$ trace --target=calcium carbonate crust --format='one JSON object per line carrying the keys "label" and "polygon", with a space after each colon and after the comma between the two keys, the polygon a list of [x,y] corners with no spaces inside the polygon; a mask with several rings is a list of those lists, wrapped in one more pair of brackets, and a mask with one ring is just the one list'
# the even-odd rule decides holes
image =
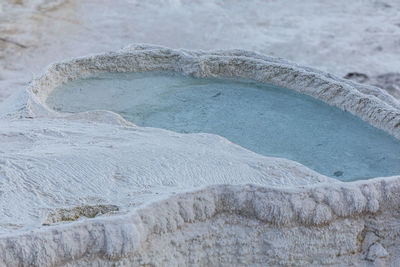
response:
{"label": "calcium carbonate crust", "polygon": [[[101,217],[43,228],[24,233],[0,236],[0,264],[7,266],[83,266],[122,266],[139,265],[158,266],[211,265],[232,266],[255,265],[339,266],[348,265],[395,265],[400,259],[400,176],[347,183],[326,181],[304,186],[288,185],[284,187],[245,185],[213,185],[199,189],[188,189],[186,193],[181,193],[139,206],[124,215]],[[357,84],[308,68],[302,67],[286,61],[240,50],[206,52],[168,49],[163,47],[144,45],[134,45],[117,52],[91,56],[51,65],[40,78],[33,80],[27,91],[9,101],[2,108],[3,119],[34,118],[55,118],[69,120],[110,122],[127,127],[134,127],[118,115],[108,111],[94,111],[74,115],[58,113],[47,107],[45,103],[46,98],[53,88],[69,80],[101,72],[120,72],[162,70],[175,71],[200,77],[232,77],[247,78],[282,86],[307,94],[352,113],[352,114],[400,139],[400,104],[381,89]]]}
{"label": "calcium carbonate crust", "polygon": [[[298,266],[345,265],[378,263],[395,264],[399,259],[399,239],[400,229],[398,223],[400,203],[400,182],[398,178],[385,178],[369,182],[365,181],[345,184],[322,185],[310,186],[306,188],[272,188],[249,185],[245,186],[217,185],[191,192],[184,193],[138,207],[127,215],[104,218],[91,219],[62,226],[51,226],[45,230],[31,232],[14,236],[4,236],[0,238],[0,256],[2,264],[6,266],[56,266],[65,264],[69,266],[96,266],[100,264],[106,266],[140,265],[147,266],[221,265],[225,266],[248,265],[294,265]],[[379,255],[375,255],[378,247]]]}
{"label": "calcium carbonate crust", "polygon": [[[105,72],[136,72],[157,70],[174,71],[199,77],[226,77],[251,79],[261,82],[266,82],[285,87],[306,94],[349,112],[374,126],[383,130],[400,139],[400,103],[386,92],[376,87],[357,84],[311,68],[304,67],[279,59],[241,50],[235,50],[208,52],[177,50],[157,46],[141,45],[133,45],[116,52],[85,57],[51,65],[42,76],[34,80],[28,88],[21,108],[31,116],[64,116],[47,107],[45,101],[50,92],[56,87],[68,81],[93,74]],[[120,117],[116,120],[119,124],[128,123]]]}

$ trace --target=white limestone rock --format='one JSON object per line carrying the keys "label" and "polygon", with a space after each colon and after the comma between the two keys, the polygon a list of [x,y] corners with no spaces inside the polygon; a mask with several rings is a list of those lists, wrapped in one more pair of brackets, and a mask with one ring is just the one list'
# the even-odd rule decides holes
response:
{"label": "white limestone rock", "polygon": [[375,261],[378,258],[384,258],[388,256],[389,255],[388,253],[383,246],[379,243],[375,243],[369,248],[368,253],[366,258],[371,261]]}
{"label": "white limestone rock", "polygon": [[[30,84],[26,91],[10,99],[0,107],[0,266],[48,266],[61,265],[72,266],[155,265],[184,266],[219,265],[223,266],[248,265],[340,266],[354,264],[369,266],[371,260],[394,265],[400,258],[400,233],[398,226],[398,212],[400,205],[400,176],[345,183],[321,175],[296,162],[262,156],[242,148],[219,136],[208,134],[180,134],[160,129],[138,127],[127,122],[120,115],[107,111],[91,111],[72,115],[57,112],[47,107],[44,100],[57,85],[82,76],[107,71],[130,71],[171,70],[202,77],[243,77],[287,87],[312,96],[349,112],[396,137],[400,137],[400,104],[388,94],[377,88],[356,84],[313,69],[296,65],[283,60],[241,50],[215,51],[210,52],[178,50],[148,45],[134,45],[117,52],[95,55],[54,64]],[[88,207],[107,204],[114,208],[112,215],[90,218],[92,213],[80,212]],[[60,220],[63,216],[50,216],[51,226],[41,226],[47,215],[56,214],[61,208],[78,220],[68,223]],[[379,239],[368,233],[372,231]]]}

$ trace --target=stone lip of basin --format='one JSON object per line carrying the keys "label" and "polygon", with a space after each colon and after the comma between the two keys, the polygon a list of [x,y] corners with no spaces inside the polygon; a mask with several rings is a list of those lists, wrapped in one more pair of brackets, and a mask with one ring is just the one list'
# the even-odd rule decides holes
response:
{"label": "stone lip of basin", "polygon": [[[101,217],[65,224],[45,227],[27,232],[0,236],[0,264],[8,266],[48,266],[68,264],[77,266],[95,264],[111,265],[116,262],[123,265],[132,261],[138,264],[200,265],[215,264],[285,264],[310,265],[365,263],[377,261],[397,262],[400,245],[396,223],[400,206],[400,176],[344,183],[315,173],[301,165],[282,159],[289,167],[283,175],[306,173],[318,177],[312,181],[303,185],[290,182],[278,186],[268,185],[213,185],[195,190],[188,188],[186,192],[145,203],[124,215]],[[70,80],[101,72],[132,72],[158,70],[174,71],[201,77],[236,77],[271,83],[301,92],[348,111],[374,126],[400,139],[400,104],[388,94],[378,88],[356,84],[310,68],[302,67],[284,60],[240,50],[206,52],[168,49],[164,47],[147,45],[133,45],[117,52],[84,57],[52,65],[23,92],[12,97],[0,107],[1,120],[30,119],[37,120],[54,118],[64,121],[92,121],[115,124],[124,127],[136,127],[117,114],[107,111],[92,111],[75,114],[58,113],[46,106],[45,101],[52,89]],[[263,157],[266,161],[278,159]]]}
{"label": "stone lip of basin", "polygon": [[117,52],[107,53],[79,58],[51,65],[42,75],[31,82],[23,96],[18,95],[18,101],[15,96],[0,109],[0,115],[13,115],[35,117],[60,117],[74,119],[83,119],[98,120],[108,123],[113,116],[112,124],[132,125],[120,116],[112,112],[102,111],[93,111],[70,115],[57,112],[47,106],[45,100],[54,88],[71,80],[105,72],[118,72],[171,71],[192,75],[196,77],[211,77],[251,79],[260,82],[266,82],[291,89],[310,96],[349,112],[374,126],[387,132],[395,137],[400,139],[400,103],[385,91],[376,87],[359,84],[307,67],[302,66],[280,59],[242,50],[202,51],[176,50],[154,45],[131,45]]}

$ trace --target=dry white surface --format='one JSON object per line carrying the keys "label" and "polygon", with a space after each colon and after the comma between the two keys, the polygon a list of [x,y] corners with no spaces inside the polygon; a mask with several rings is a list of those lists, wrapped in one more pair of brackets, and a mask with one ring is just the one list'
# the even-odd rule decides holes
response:
{"label": "dry white surface", "polygon": [[[54,65],[46,75],[33,83],[29,90],[37,89],[37,95],[22,91],[1,107],[0,132],[0,265],[12,266],[93,265],[128,265],[153,264],[158,266],[185,265],[305,265],[352,265],[395,266],[399,262],[400,232],[399,216],[400,186],[398,177],[351,183],[342,183],[320,175],[294,162],[264,157],[241,148],[216,135],[183,135],[157,129],[135,127],[110,112],[93,112],[72,116],[54,113],[43,105],[48,92],[67,77],[78,77],[81,73],[113,69],[128,70],[136,65],[123,60],[128,55],[119,53],[100,57],[105,59],[93,69],[85,69],[100,58],[75,60],[61,66],[57,72]],[[285,58],[324,70],[342,77],[348,72],[361,72],[371,77],[391,72],[400,72],[400,2],[395,0],[325,1],[262,1],[256,0],[237,2],[208,0],[204,1],[168,0],[162,1],[108,0],[0,0],[0,102],[12,93],[22,89],[50,63],[74,57],[116,49],[132,42],[156,43],[176,48],[201,49],[220,49],[243,48]],[[235,60],[207,57],[204,72],[186,64],[198,56],[193,52],[174,51],[182,68],[176,70],[201,75],[238,75],[268,81],[301,91],[345,109],[399,138],[399,103],[377,88],[357,85],[314,70],[308,70],[287,62],[241,51],[223,53],[237,56]],[[146,62],[161,52],[154,48],[142,61]],[[229,66],[229,73],[218,73],[221,61]],[[254,66],[266,71],[270,75],[255,75]],[[171,63],[172,57],[164,54],[162,58]],[[139,68],[156,68],[146,63]],[[102,213],[107,216],[86,219]],[[72,223],[61,223],[69,220],[79,220]],[[131,47],[124,53],[134,53]]]}
{"label": "dry white surface", "polygon": [[162,47],[143,45],[134,45],[117,52],[90,56],[52,65],[24,91],[14,95],[0,106],[0,175],[2,183],[0,201],[1,224],[0,247],[0,263],[9,266],[42,266],[65,265],[73,266],[154,265],[289,265],[307,266],[334,265],[395,265],[399,261],[400,235],[399,213],[400,201],[400,177],[377,178],[365,181],[345,183],[320,175],[297,163],[283,159],[265,157],[246,150],[218,136],[209,134],[181,134],[159,129],[133,126],[118,115],[108,111],[93,111],[71,115],[55,112],[45,105],[46,98],[53,88],[69,80],[98,72],[121,71],[171,70],[202,77],[243,77],[284,86],[313,96],[330,104],[346,110],[396,137],[400,137],[400,103],[379,88],[359,85],[313,69],[304,67],[279,59],[241,50],[207,52],[169,49]]}
{"label": "dry white surface", "polygon": [[[0,40],[0,101],[16,90],[22,88],[46,66],[51,63],[69,58],[121,48],[132,42],[159,44],[175,48],[198,49],[227,49],[240,48],[280,57],[329,72],[342,77],[350,72],[362,72],[372,77],[392,72],[400,73],[399,57],[400,53],[400,0],[342,0],[330,1],[308,0],[299,1],[285,0],[274,1],[252,0],[247,1],[205,0],[200,1],[182,0],[112,0],[1,0],[0,5],[0,37],[7,41]],[[391,89],[391,92],[400,97],[400,92]]]}

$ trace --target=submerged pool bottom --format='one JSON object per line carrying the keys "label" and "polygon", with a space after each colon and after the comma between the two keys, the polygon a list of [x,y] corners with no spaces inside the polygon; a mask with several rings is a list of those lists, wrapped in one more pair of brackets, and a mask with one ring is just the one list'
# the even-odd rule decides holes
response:
{"label": "submerged pool bottom", "polygon": [[400,141],[345,111],[333,107],[313,98],[285,88],[255,82],[217,79],[211,78],[201,79],[168,72],[148,72],[144,73],[107,73],[73,81],[56,88],[46,101],[49,106],[61,112],[79,112],[97,109],[104,109],[116,112],[137,125],[162,128],[182,133],[197,133],[201,132],[218,134],[243,147],[263,155],[290,159],[298,162],[322,174],[345,181],[400,174]]}

